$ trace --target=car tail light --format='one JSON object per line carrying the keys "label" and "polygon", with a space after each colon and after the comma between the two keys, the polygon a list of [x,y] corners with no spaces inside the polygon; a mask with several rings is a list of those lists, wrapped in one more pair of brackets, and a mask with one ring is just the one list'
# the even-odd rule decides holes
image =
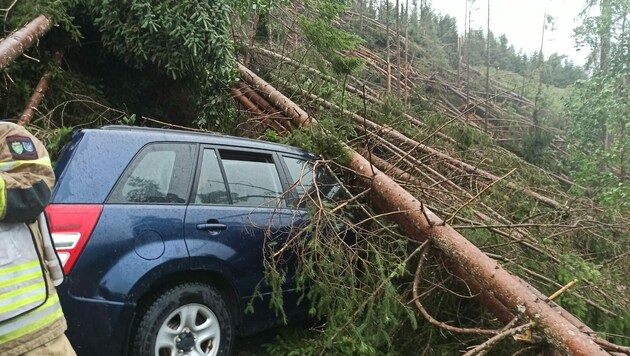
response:
{"label": "car tail light", "polygon": [[89,239],[98,221],[103,208],[102,205],[59,205],[53,204],[46,207],[46,212],[51,234],[54,244],[64,268],[65,275],[69,274]]}

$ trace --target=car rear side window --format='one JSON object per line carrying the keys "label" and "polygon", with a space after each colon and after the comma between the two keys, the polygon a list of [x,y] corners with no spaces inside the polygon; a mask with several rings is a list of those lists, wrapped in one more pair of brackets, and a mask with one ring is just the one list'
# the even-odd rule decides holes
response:
{"label": "car rear side window", "polygon": [[285,207],[286,203],[282,197],[283,191],[278,171],[270,154],[262,154],[224,150],[220,150],[220,155],[229,189],[232,204],[239,205],[262,207]]}
{"label": "car rear side window", "polygon": [[112,203],[158,203],[185,204],[194,165],[195,144],[175,143],[157,143],[145,146],[134,159],[128,167],[114,189],[108,201]]}

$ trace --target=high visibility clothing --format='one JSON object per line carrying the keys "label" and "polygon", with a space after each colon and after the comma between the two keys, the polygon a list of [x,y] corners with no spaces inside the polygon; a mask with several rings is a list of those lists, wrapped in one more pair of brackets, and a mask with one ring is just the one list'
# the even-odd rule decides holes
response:
{"label": "high visibility clothing", "polygon": [[47,291],[43,268],[37,250],[29,229],[25,223],[0,223],[0,240],[6,248],[0,255],[0,322],[5,322],[43,305],[47,299]]}
{"label": "high visibility clothing", "polygon": [[0,122],[0,243],[2,250],[0,254],[0,355],[12,356],[22,354],[35,349],[62,336],[66,328],[65,321],[51,275],[51,266],[55,267],[54,274],[59,275],[59,264],[50,263],[58,260],[52,248],[43,249],[51,242],[44,244],[41,228],[49,239],[47,226],[41,215],[50,198],[54,180],[54,175],[48,154],[43,144],[22,127],[11,123]]}

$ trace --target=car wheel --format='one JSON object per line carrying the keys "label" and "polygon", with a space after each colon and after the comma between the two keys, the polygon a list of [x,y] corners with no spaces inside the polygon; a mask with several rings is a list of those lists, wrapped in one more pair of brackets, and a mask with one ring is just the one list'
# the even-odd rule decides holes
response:
{"label": "car wheel", "polygon": [[233,325],[230,313],[219,292],[211,286],[203,283],[185,283],[169,289],[157,297],[142,314],[134,336],[132,347],[132,355],[147,356],[170,356],[174,355],[203,356],[229,355],[233,339]]}

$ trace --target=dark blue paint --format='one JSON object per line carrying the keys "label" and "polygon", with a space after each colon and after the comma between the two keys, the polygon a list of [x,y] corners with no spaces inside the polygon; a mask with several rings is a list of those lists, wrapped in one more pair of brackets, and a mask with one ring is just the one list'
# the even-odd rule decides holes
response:
{"label": "dark blue paint", "polygon": [[[274,312],[268,309],[270,288],[264,284],[260,286],[264,299],[255,301],[255,314],[240,315],[263,277],[263,244],[266,239],[273,239],[280,243],[286,239],[292,226],[303,224],[303,212],[285,209],[176,204],[107,204],[107,198],[123,171],[141,148],[152,142],[187,142],[233,149],[243,148],[272,153],[288,154],[312,160],[312,155],[292,147],[233,137],[162,130],[119,127],[110,127],[103,129],[83,130],[75,134],[58,161],[56,171],[58,181],[52,197],[52,204],[104,204],[103,212],[85,249],[59,292],[68,324],[68,336],[80,355],[125,355],[138,304],[146,296],[186,278],[202,278],[207,281],[218,281],[235,295],[227,303],[235,303],[236,321],[242,333],[250,333],[278,325],[281,321]],[[304,308],[292,308],[300,295],[288,289],[285,298],[288,316],[304,316]],[[283,184],[287,189],[287,177],[282,176]]]}

